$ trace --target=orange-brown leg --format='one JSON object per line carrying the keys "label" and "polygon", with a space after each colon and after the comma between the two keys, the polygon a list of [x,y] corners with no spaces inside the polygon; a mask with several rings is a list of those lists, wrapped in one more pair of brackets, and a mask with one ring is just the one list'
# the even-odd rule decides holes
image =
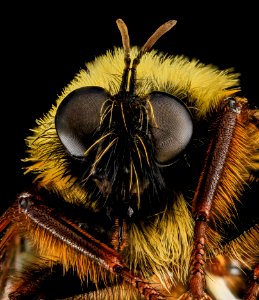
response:
{"label": "orange-brown leg", "polygon": [[17,235],[17,230],[16,225],[12,223],[13,217],[17,209],[17,205],[10,207],[0,218],[0,297],[1,297],[8,279],[10,269],[15,255],[14,255],[19,245],[19,239]]}
{"label": "orange-brown leg", "polygon": [[[118,253],[104,244],[94,238],[65,217],[58,214],[41,202],[36,204],[32,195],[28,193],[24,193],[19,196],[18,200],[19,206],[17,211],[20,215],[16,218],[24,222],[30,222],[30,225],[35,224],[38,229],[42,229],[55,239],[65,244],[67,248],[69,248],[77,253],[87,257],[92,260],[111,273],[119,276],[126,282],[138,290],[148,300],[154,300],[165,299],[163,295],[141,278],[132,274],[128,267],[124,263]],[[20,294],[21,290],[27,291],[26,282],[16,293]],[[27,284],[32,284],[28,282]]]}
{"label": "orange-brown leg", "polygon": [[188,292],[182,295],[181,299],[211,299],[205,292],[206,286],[204,268],[206,261],[206,253],[205,249],[206,243],[206,235],[208,227],[208,222],[211,216],[211,210],[213,203],[219,184],[222,180],[222,174],[228,158],[229,150],[233,141],[233,137],[235,132],[237,120],[241,116],[242,109],[238,102],[232,98],[231,99],[227,99],[226,104],[221,113],[217,121],[216,135],[212,139],[208,149],[207,154],[202,172],[193,200],[193,213],[195,220],[194,237],[193,250],[190,271],[189,288]]}
{"label": "orange-brown leg", "polygon": [[254,269],[253,275],[253,279],[250,287],[245,297],[245,300],[257,300],[259,297],[259,265],[258,263]]}

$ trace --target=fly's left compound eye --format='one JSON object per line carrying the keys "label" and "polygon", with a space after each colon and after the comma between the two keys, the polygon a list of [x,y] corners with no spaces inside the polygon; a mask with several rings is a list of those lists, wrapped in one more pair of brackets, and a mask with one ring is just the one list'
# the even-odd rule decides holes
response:
{"label": "fly's left compound eye", "polygon": [[84,87],[71,92],[62,102],[58,108],[56,115],[55,124],[58,135],[62,143],[70,155],[77,157],[84,157],[84,153],[87,148],[87,137],[95,132],[99,125],[100,119],[100,113],[102,106],[109,96],[102,87]]}
{"label": "fly's left compound eye", "polygon": [[149,97],[151,104],[153,108],[154,120],[153,122],[151,121],[152,128],[151,129],[155,142],[156,146],[156,157],[157,161],[161,166],[165,165],[169,163],[179,154],[184,150],[190,141],[193,131],[193,125],[190,113],[182,102],[171,95],[166,93],[160,92],[152,92]]}

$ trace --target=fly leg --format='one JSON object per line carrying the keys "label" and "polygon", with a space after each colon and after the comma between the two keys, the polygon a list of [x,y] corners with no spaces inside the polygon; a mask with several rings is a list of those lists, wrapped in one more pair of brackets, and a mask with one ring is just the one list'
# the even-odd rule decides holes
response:
{"label": "fly leg", "polygon": [[[212,299],[206,293],[205,269],[206,257],[207,234],[210,221],[212,217],[212,210],[215,206],[215,200],[220,199],[217,203],[222,204],[221,214],[227,216],[229,207],[234,207],[232,193],[235,197],[235,187],[229,186],[229,195],[226,194],[227,176],[232,176],[233,182],[238,183],[236,189],[244,183],[238,173],[243,173],[242,166],[235,167],[231,161],[231,155],[234,156],[236,151],[243,151],[237,148],[239,140],[243,138],[239,132],[243,127],[242,125],[247,115],[247,110],[243,108],[239,99],[233,98],[228,98],[215,123],[215,134],[210,141],[201,175],[194,195],[192,207],[195,222],[193,248],[191,260],[189,280],[189,290],[181,296],[181,300],[193,299],[206,300]],[[239,169],[233,173],[234,168]],[[246,158],[244,153],[244,162]],[[237,160],[239,154],[237,152]]]}

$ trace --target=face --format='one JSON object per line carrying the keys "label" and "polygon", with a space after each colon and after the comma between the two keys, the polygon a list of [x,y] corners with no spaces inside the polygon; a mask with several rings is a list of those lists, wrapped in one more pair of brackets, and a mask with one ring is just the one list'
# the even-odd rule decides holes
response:
{"label": "face", "polygon": [[120,90],[118,94],[112,95],[102,87],[86,87],[77,90],[67,95],[58,108],[55,119],[55,124],[60,140],[71,159],[73,164],[78,166],[76,171],[80,184],[89,190],[94,181],[94,197],[100,196],[105,198],[106,206],[116,214],[126,215],[130,216],[142,206],[145,207],[145,194],[149,194],[153,190],[152,197],[158,198],[165,185],[160,169],[171,163],[186,147],[191,139],[193,127],[190,113],[182,102],[170,94],[154,91],[146,95],[139,96],[131,93],[125,89]]}

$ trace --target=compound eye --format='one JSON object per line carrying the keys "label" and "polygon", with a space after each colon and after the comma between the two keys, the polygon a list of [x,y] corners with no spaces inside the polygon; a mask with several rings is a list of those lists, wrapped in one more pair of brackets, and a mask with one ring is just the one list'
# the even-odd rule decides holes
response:
{"label": "compound eye", "polygon": [[109,97],[104,88],[92,86],[93,87],[85,87],[74,90],[63,99],[56,112],[55,121],[56,130],[60,140],[66,149],[72,156],[79,157],[83,157],[88,145],[89,135],[93,134],[97,129],[99,125],[101,109],[103,104]]}
{"label": "compound eye", "polygon": [[161,92],[154,92],[150,94],[150,101],[153,108],[153,112],[154,116],[153,121],[150,122],[152,126],[151,131],[153,135],[156,147],[156,157],[158,164],[165,165],[169,164],[174,158],[184,150],[190,141],[193,131],[193,125],[190,113],[189,112],[186,107],[181,101],[169,94]]}

